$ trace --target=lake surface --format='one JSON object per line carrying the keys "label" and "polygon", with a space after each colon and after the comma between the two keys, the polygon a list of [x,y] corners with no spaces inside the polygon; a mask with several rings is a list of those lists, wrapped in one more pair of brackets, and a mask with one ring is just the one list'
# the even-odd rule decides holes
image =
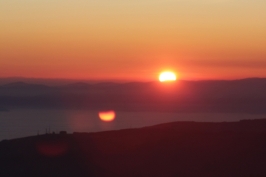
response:
{"label": "lake surface", "polygon": [[18,109],[16,110],[12,110],[8,112],[0,112],[0,141],[4,139],[10,139],[55,132],[66,131],[69,133],[78,132],[93,132],[122,129],[135,128],[149,126],[167,122],[184,121],[209,122],[238,121],[244,119],[253,119],[266,118],[266,115],[252,114],[243,114],[211,113],[182,113],[160,112],[116,112],[116,118],[111,122],[104,122],[99,119],[97,111],[71,110],[56,110],[34,109]]}

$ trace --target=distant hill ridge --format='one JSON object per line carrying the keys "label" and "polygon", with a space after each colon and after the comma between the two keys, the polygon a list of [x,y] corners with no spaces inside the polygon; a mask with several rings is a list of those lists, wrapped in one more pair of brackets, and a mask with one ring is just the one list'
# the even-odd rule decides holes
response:
{"label": "distant hill ridge", "polygon": [[50,87],[42,84],[31,84],[23,82],[13,82],[11,83],[2,85],[1,87],[4,88],[35,88],[37,89],[42,88],[46,88]]}
{"label": "distant hill ridge", "polygon": [[179,81],[172,83],[148,82],[115,83],[111,82],[96,83],[94,84],[82,82],[59,86],[48,86],[37,84],[29,84],[22,82],[12,83],[0,86],[0,107],[4,107],[8,109],[17,108],[36,108],[34,107],[49,109],[51,108],[56,109],[84,109],[88,110],[111,109],[119,111],[153,111],[188,112],[213,112],[236,113],[266,114],[266,78],[249,78],[249,79],[222,81]]}

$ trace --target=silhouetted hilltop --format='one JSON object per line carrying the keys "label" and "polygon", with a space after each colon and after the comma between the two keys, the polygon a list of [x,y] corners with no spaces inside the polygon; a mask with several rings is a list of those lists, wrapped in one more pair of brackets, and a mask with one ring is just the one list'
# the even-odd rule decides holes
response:
{"label": "silhouetted hilltop", "polygon": [[51,87],[45,85],[39,84],[30,84],[23,82],[13,82],[15,83],[11,83],[0,86],[0,96],[3,97],[19,97],[36,96],[45,93],[47,93],[51,91]]}
{"label": "silhouetted hilltop", "polygon": [[50,88],[50,87],[45,85],[39,84],[30,84],[23,82],[13,82],[15,83],[11,83],[3,85],[1,87],[0,86],[1,90],[6,90],[4,89],[8,90],[17,91],[23,90],[28,91],[33,91],[46,90]]}
{"label": "silhouetted hilltop", "polygon": [[62,89],[66,88],[64,89],[89,89],[91,85],[87,83],[81,82],[76,82],[78,83],[69,84],[61,87]]}
{"label": "silhouetted hilltop", "polygon": [[160,111],[183,112],[215,112],[260,113],[266,113],[266,79],[254,78],[249,79],[228,81],[178,81],[174,83],[169,83],[149,82],[143,83],[139,82],[125,83],[117,83],[107,82],[94,84],[90,84],[82,82],[60,86],[49,86],[20,83],[12,83],[0,86],[0,107],[4,107],[8,109],[17,108],[49,108],[84,109],[88,110],[111,109],[123,111]]}
{"label": "silhouetted hilltop", "polygon": [[69,177],[73,176],[90,177],[146,177],[148,176],[159,177],[163,176],[168,177],[180,176],[185,177],[200,177],[204,176],[213,177],[266,177],[266,119],[259,120],[246,120],[238,122],[229,122],[215,123],[177,122],[136,129],[129,129],[95,133],[82,133],[66,134],[62,131],[61,134],[50,134],[11,140],[5,140],[0,143],[0,177],[10,176],[15,177],[19,176],[60,177]]}

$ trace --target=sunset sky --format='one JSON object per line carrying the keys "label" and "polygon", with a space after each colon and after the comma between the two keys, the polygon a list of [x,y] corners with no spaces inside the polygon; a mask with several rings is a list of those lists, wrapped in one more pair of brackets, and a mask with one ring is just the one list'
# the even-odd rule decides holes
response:
{"label": "sunset sky", "polygon": [[146,81],[155,79],[162,70],[171,70],[176,71],[181,79],[231,79],[251,77],[266,77],[266,0],[260,0],[136,0],[132,1],[120,0],[81,0],[77,1],[69,0],[0,0],[0,77],[62,78],[81,79],[114,79]]}

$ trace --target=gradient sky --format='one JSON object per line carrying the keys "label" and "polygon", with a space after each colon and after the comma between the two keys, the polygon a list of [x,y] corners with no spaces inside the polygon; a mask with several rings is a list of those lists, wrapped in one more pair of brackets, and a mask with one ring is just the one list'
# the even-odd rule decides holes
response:
{"label": "gradient sky", "polygon": [[81,0],[77,1],[69,0],[0,0],[0,77],[10,77],[19,76],[23,77],[46,78],[107,79],[146,80],[156,79],[159,72],[165,69],[170,69],[176,71],[182,79],[230,79],[250,77],[266,77],[266,0],[260,0],[136,0],[132,1],[118,0]]}

